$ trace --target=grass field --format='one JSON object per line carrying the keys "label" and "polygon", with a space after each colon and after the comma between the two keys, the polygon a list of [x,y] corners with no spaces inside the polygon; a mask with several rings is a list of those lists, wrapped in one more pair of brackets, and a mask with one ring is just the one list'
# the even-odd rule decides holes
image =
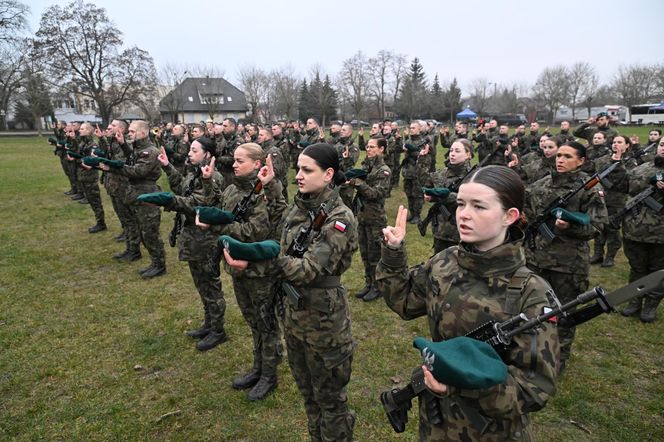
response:
{"label": "grass field", "polygon": [[[203,311],[186,265],[177,261],[176,249],[167,248],[168,275],[144,282],[136,271],[147,263],[147,253],[138,263],[120,264],[110,257],[124,246],[112,240],[120,228],[106,193],[102,190],[109,231],[90,236],[86,229],[94,223],[90,207],[77,204],[61,193],[67,189],[66,179],[45,138],[0,138],[0,387],[0,440],[151,440],[304,441],[308,439],[302,401],[285,362],[279,367],[280,388],[264,402],[253,403],[229,386],[232,378],[250,366],[252,341],[233,296],[229,277],[224,275],[223,282],[227,303],[227,330],[231,340],[208,353],[198,353],[184,331],[199,323]],[[543,411],[532,415],[538,441],[623,441],[664,440],[664,321],[661,307],[658,322],[648,325],[616,315],[604,315],[579,327],[572,358],[558,386],[558,393]],[[397,435],[387,422],[378,398],[381,391],[406,381],[420,360],[410,341],[417,335],[429,336],[424,320],[403,322],[380,301],[366,304],[351,295],[363,285],[362,267],[358,251],[353,267],[342,277],[349,291],[355,338],[358,343],[349,389],[350,404],[357,414],[355,436],[358,441],[416,440],[416,416],[412,410],[405,434]],[[621,252],[614,269],[592,268],[591,284],[613,289],[627,281],[628,267]],[[431,237],[423,238],[411,227],[407,237],[411,265],[424,261],[430,255]],[[397,190],[388,202],[388,219],[393,219],[398,204],[406,198]],[[173,219],[169,213],[162,220],[162,238],[166,238]],[[645,142],[648,133],[643,128],[629,129],[627,133],[637,132]],[[169,188],[162,177],[162,188]]]}

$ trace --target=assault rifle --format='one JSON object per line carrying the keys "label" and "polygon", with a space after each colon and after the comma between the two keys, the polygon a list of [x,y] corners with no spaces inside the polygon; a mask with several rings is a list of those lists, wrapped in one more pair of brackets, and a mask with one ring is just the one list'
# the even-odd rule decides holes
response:
{"label": "assault rifle", "polygon": [[[533,318],[528,318],[522,313],[503,322],[489,321],[465,336],[485,342],[492,346],[501,357],[505,357],[507,350],[511,347],[512,338],[524,332],[537,328],[542,324],[557,316],[558,322],[567,325],[579,325],[601,314],[613,312],[617,305],[628,301],[658,288],[664,288],[664,269],[655,272],[608,294],[599,286],[577,296],[574,300],[562,305],[554,298],[555,307],[551,309],[546,309],[544,313]],[[400,433],[404,431],[408,418],[407,414],[412,405],[412,399],[427,390],[424,381],[424,374],[422,368],[418,367],[413,371],[410,384],[401,389],[394,389],[382,392],[380,398],[389,421],[395,432]],[[576,306],[589,304],[577,310]]]}
{"label": "assault rifle", "polygon": [[[261,181],[257,180],[252,191],[247,194],[237,203],[232,212],[234,217],[234,221],[241,222],[239,223],[245,222],[249,211],[252,207],[252,199],[262,190],[263,186]],[[218,275],[219,271],[219,264],[223,256],[223,248],[219,247],[209,262],[210,267],[212,272]]]}
{"label": "assault rifle", "polygon": [[556,236],[549,224],[555,220],[555,216],[550,212],[557,208],[565,208],[574,196],[582,190],[589,190],[599,183],[602,179],[610,174],[617,166],[620,162],[614,162],[601,171],[595,173],[580,185],[553,199],[536,217],[533,222],[529,222],[525,232],[524,242],[532,250],[536,248],[535,239],[539,233],[547,242],[551,242]]}
{"label": "assault rifle", "polygon": [[[429,209],[425,218],[416,225],[421,236],[425,236],[429,223],[432,223],[433,227],[437,228],[439,223],[438,222],[437,214],[441,214],[445,220],[449,220],[452,215],[451,213],[444,204],[444,201],[435,201],[435,199],[433,204]],[[483,166],[480,163],[479,165],[475,165],[463,176],[457,180],[448,187],[450,193],[454,193],[458,192],[460,186],[464,179],[472,173],[478,168]],[[483,162],[487,159],[485,158]]]}
{"label": "assault rifle", "polygon": [[[322,203],[315,214],[310,212],[311,221],[308,227],[302,227],[298,234],[290,245],[285,254],[297,258],[302,258],[307,250],[311,242],[314,238],[321,230],[328,216],[325,203]],[[282,282],[280,292],[277,297],[277,312],[282,316],[284,312],[283,297],[286,296],[290,299],[296,310],[302,310],[304,299],[300,293],[290,284],[286,282]]]}
{"label": "assault rifle", "polygon": [[644,204],[657,213],[661,211],[664,205],[657,201],[651,196],[657,191],[656,184],[653,184],[642,191],[627,201],[622,210],[610,218],[610,224],[615,228],[619,228],[623,218],[627,213],[636,212],[641,208],[642,204]]}

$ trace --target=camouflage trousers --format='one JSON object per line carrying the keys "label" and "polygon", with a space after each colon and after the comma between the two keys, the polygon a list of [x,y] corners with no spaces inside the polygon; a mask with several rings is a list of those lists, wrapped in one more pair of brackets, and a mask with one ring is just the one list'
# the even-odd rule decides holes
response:
{"label": "camouflage trousers", "polygon": [[218,275],[210,271],[211,269],[206,261],[189,261],[188,264],[193,281],[203,304],[204,312],[204,325],[209,326],[216,332],[221,332],[224,328],[224,317],[226,308],[226,304],[222,289],[221,281]]}
{"label": "camouflage trousers", "polygon": [[[532,270],[546,280],[549,284],[562,304],[574,300],[576,296],[588,290],[589,282],[588,275],[580,274],[568,274],[546,269],[539,269],[529,264]],[[576,327],[574,326],[566,326],[559,324],[557,328],[559,337],[560,347],[560,361],[563,368],[570,355]]]}
{"label": "camouflage trousers", "polygon": [[354,188],[351,186],[344,186],[340,188],[339,194],[343,202],[347,207],[351,208],[354,195]]}
{"label": "camouflage trousers", "polygon": [[140,248],[141,237],[136,214],[135,205],[126,202],[125,198],[115,197],[111,197],[114,205],[114,209],[120,220],[126,236],[126,250],[133,252],[138,252]]}
{"label": "camouflage trousers", "polygon": [[345,388],[349,381],[351,373],[352,355],[345,357],[338,362],[327,353],[322,353],[306,343],[292,335],[286,334],[286,342],[289,365],[294,378],[304,399],[308,422],[308,430],[312,441],[351,441],[355,422],[355,414],[348,408]]}
{"label": "camouflage trousers", "polygon": [[[660,243],[648,243],[633,241],[627,238],[623,238],[624,242],[624,253],[628,260],[630,267],[629,282],[635,281],[653,272],[664,268],[664,244]],[[646,294],[641,298],[655,302],[664,298],[664,290],[656,290]]]}
{"label": "camouflage trousers", "polygon": [[282,361],[283,350],[281,342],[281,329],[275,311],[276,288],[272,280],[268,278],[249,278],[233,275],[233,286],[238,305],[245,320],[251,329],[253,341],[254,368],[258,369],[262,376],[277,377],[277,367]]}
{"label": "camouflage trousers", "polygon": [[68,179],[70,185],[70,189],[77,193],[78,189],[76,171],[77,171],[76,164],[67,160],[66,155],[62,154],[64,155],[60,158],[60,162],[63,170]]}
{"label": "camouflage trousers", "polygon": [[121,224],[123,231],[127,231],[127,227],[131,222],[132,214],[131,210],[128,210],[127,206],[122,203],[122,199],[118,197],[109,194],[112,204],[113,209]]}
{"label": "camouflage trousers", "polygon": [[415,179],[410,179],[404,178],[403,183],[404,187],[404,191],[406,194],[408,203],[409,219],[411,215],[412,216],[418,216],[419,218],[423,205],[423,195],[419,180]]}
{"label": "camouflage trousers", "polygon": [[375,279],[375,275],[376,267],[381,257],[381,248],[383,236],[382,230],[385,226],[385,222],[381,220],[363,221],[358,224],[358,233],[359,245],[361,256],[364,266],[364,275],[366,284],[372,284]]}
{"label": "camouflage trousers", "polygon": [[[604,256],[615,258],[622,245],[620,227],[616,228],[608,224],[604,224],[600,232],[599,236],[595,238],[594,247],[594,254],[600,256]],[[604,248],[606,245],[606,254],[604,254]]]}
{"label": "camouflage trousers", "polygon": [[401,156],[400,152],[389,153],[385,162],[390,168],[392,174],[391,179],[391,187],[398,186],[400,179],[400,168]]}
{"label": "camouflage trousers", "polygon": [[98,182],[97,180],[91,181],[82,181],[78,180],[78,189],[89,203],[94,213],[97,224],[105,224],[105,220],[103,207]]}
{"label": "camouflage trousers", "polygon": [[160,235],[160,228],[161,212],[159,207],[155,207],[139,204],[135,208],[136,219],[141,241],[150,254],[153,264],[158,265],[165,265],[165,260],[164,245]]}

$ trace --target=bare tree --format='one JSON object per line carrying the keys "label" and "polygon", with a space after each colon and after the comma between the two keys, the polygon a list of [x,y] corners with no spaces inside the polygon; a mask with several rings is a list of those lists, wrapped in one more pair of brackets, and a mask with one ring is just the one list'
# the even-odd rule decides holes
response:
{"label": "bare tree", "polygon": [[365,55],[359,50],[355,55],[343,61],[342,67],[339,74],[340,84],[342,88],[340,91],[350,102],[354,117],[358,118],[362,118],[362,112],[366,105],[370,80],[368,67],[369,61]]}
{"label": "bare tree", "polygon": [[239,80],[245,95],[252,114],[252,118],[259,121],[266,116],[261,106],[265,101],[267,94],[267,90],[269,86],[268,76],[264,70],[254,65],[248,65],[243,67],[239,71]]}
{"label": "bare tree", "polygon": [[489,82],[485,77],[473,79],[468,87],[475,112],[481,116],[487,111],[488,103],[490,99],[489,90]]}
{"label": "bare tree", "polygon": [[408,61],[406,55],[402,54],[394,54],[390,68],[391,68],[392,80],[392,104],[395,105],[403,82],[408,70]]}
{"label": "bare tree", "polygon": [[569,102],[572,109],[572,119],[575,119],[575,112],[577,104],[582,101],[587,104],[591,101],[598,84],[598,76],[594,67],[586,62],[577,62],[568,70],[569,86]]}
{"label": "bare tree", "polygon": [[186,66],[175,63],[167,63],[159,70],[160,84],[166,87],[170,90],[164,97],[161,103],[171,115],[172,122],[176,122],[183,108],[184,102],[184,98],[182,90],[180,86],[182,82],[188,75],[192,75]]}
{"label": "bare tree", "polygon": [[380,50],[376,56],[369,59],[368,74],[370,80],[368,92],[374,100],[380,119],[385,117],[386,98],[388,91],[390,76],[390,70],[396,56],[391,52],[386,50]]}
{"label": "bare tree", "polygon": [[545,106],[548,111],[550,124],[554,122],[555,114],[560,105],[568,101],[569,97],[570,86],[568,70],[565,66],[559,65],[554,67],[546,68],[540,73],[533,89],[536,96]]}
{"label": "bare tree", "polygon": [[190,71],[195,79],[196,85],[201,102],[206,108],[209,118],[215,120],[216,115],[220,114],[224,99],[224,92],[220,85],[219,79],[223,78],[224,70],[215,65],[211,64],[209,65],[197,65],[192,67]]}
{"label": "bare tree", "polygon": [[612,88],[619,97],[624,105],[629,106],[646,102],[654,98],[658,80],[657,75],[658,70],[656,66],[649,66],[636,64],[629,66],[620,65],[613,81]]}
{"label": "bare tree", "polygon": [[104,123],[109,121],[116,107],[126,102],[133,102],[143,94],[151,93],[156,83],[156,72],[153,60],[147,52],[136,47],[121,50],[122,41],[121,34],[108,17],[105,10],[79,0],[71,3],[64,8],[56,5],[49,7],[41,17],[40,26],[35,38],[35,47],[46,68],[49,79],[56,84],[66,84],[71,93],[90,98],[95,102]]}
{"label": "bare tree", "polygon": [[28,27],[27,18],[26,18],[30,11],[29,6],[15,0],[0,0],[0,42],[6,42],[18,38],[18,34]]}
{"label": "bare tree", "polygon": [[298,105],[297,99],[300,85],[298,79],[296,78],[294,69],[291,64],[271,72],[272,82],[275,94],[274,101],[274,114],[279,118],[283,118],[290,119],[296,116]]}
{"label": "bare tree", "polygon": [[29,43],[24,40],[7,42],[0,46],[0,129],[7,130],[7,124],[6,117],[8,113],[10,104],[15,94],[19,88],[23,79],[22,68],[26,62],[29,56]]}

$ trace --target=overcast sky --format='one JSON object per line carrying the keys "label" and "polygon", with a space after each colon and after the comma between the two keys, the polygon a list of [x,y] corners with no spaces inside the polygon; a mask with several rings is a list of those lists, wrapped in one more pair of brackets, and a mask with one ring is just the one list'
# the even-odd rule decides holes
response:
{"label": "overcast sky", "polygon": [[[165,0],[154,2],[109,0],[94,2],[106,9],[109,16],[123,33],[125,46],[136,45],[148,51],[154,59],[157,69],[170,61],[196,65],[215,65],[224,71],[227,79],[235,82],[239,67],[253,64],[267,70],[291,64],[302,77],[307,76],[312,65],[319,63],[327,74],[336,75],[344,60],[360,50],[372,57],[382,48],[404,54],[409,59],[419,57],[430,81],[437,72],[442,84],[456,77],[464,91],[473,79],[483,77],[492,83],[512,83],[532,85],[541,71],[548,66],[586,61],[597,67],[602,82],[608,82],[620,64],[664,62],[664,0],[532,1],[523,0],[454,2],[427,0],[417,2],[358,0],[318,1],[314,0],[258,1]],[[68,1],[32,0],[26,2],[32,9],[30,21],[33,32],[37,30],[42,13],[52,4],[67,5]]]}

